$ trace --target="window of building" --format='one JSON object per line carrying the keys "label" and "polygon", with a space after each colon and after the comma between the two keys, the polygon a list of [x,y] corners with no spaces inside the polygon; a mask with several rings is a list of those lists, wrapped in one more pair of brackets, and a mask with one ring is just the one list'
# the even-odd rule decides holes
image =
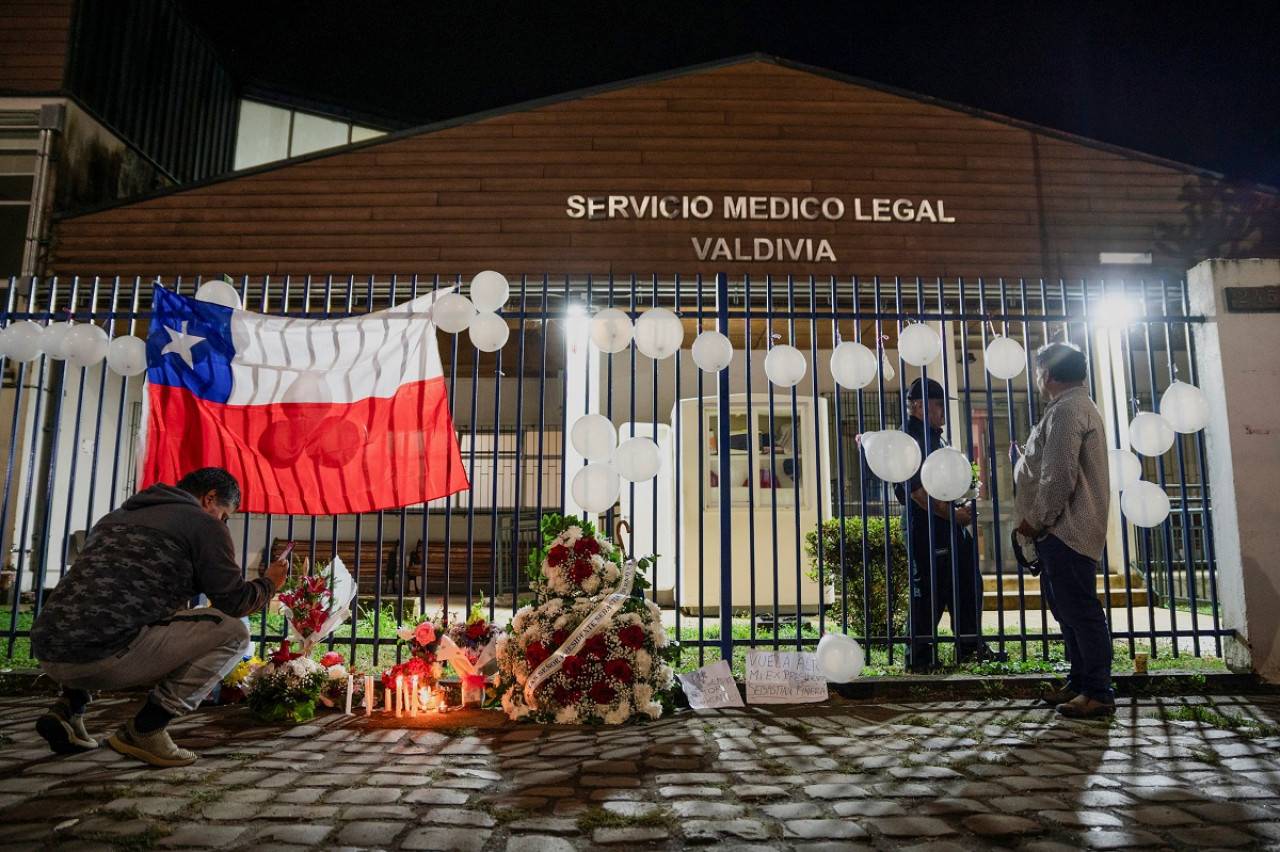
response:
{"label": "window of building", "polygon": [[38,112],[23,111],[19,112],[0,112],[0,280],[21,274],[25,241],[30,214],[38,141]]}
{"label": "window of building", "polygon": [[381,136],[383,131],[319,115],[279,107],[245,99],[241,104],[235,159],[235,169],[239,170]]}

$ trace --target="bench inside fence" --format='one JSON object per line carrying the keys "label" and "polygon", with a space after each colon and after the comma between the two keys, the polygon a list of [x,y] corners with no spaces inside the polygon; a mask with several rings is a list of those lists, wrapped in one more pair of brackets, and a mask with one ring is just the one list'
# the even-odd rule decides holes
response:
{"label": "bench inside fence", "polygon": [[[509,590],[510,579],[501,577],[498,589],[494,588],[494,550],[490,542],[455,543],[423,542],[421,538],[403,561],[398,541],[358,541],[316,542],[316,558],[321,561],[329,560],[336,552],[358,583],[358,595],[364,597],[425,594],[429,598],[447,593],[451,596],[465,596],[469,585],[473,596],[482,591],[489,597]],[[295,561],[312,556],[310,541],[296,541],[292,557]],[[274,539],[270,551],[270,560],[278,559],[289,539]]]}

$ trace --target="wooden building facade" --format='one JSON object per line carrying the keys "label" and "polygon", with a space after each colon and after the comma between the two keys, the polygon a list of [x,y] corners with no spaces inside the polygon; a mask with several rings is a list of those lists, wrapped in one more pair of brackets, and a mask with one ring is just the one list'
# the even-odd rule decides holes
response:
{"label": "wooden building facade", "polygon": [[1238,186],[1193,168],[762,56],[753,56],[390,135],[362,145],[156,193],[141,200],[64,218],[55,224],[49,275],[379,275],[424,273],[462,277],[490,267],[511,275],[688,275],[694,273],[1048,278],[1177,278],[1204,257],[1250,257],[1280,252],[1280,196],[1264,188]]}

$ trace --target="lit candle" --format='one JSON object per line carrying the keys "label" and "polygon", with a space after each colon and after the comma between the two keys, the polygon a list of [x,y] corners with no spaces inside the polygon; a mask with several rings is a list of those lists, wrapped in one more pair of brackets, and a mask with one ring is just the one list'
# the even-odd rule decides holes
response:
{"label": "lit candle", "polygon": [[396,681],[396,689],[395,712],[396,719],[402,716],[404,706],[404,689],[403,676],[397,674]]}
{"label": "lit candle", "polygon": [[364,699],[365,715],[370,716],[372,712],[373,700],[373,679],[372,674],[364,677],[365,694]]}
{"label": "lit candle", "polygon": [[349,674],[347,687],[345,709],[345,715],[352,715],[352,705],[354,686],[354,676]]}
{"label": "lit candle", "polygon": [[411,676],[410,695],[410,715],[415,718],[418,714],[419,707],[418,680],[418,675]]}

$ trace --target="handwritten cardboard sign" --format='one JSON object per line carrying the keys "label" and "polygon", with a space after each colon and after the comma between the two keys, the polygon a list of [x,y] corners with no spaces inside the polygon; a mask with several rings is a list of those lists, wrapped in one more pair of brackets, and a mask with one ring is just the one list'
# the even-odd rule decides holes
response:
{"label": "handwritten cardboard sign", "polygon": [[765,650],[750,649],[746,657],[746,698],[748,703],[757,704],[784,703],[811,703],[826,700],[828,696],[826,678],[818,671],[815,654],[808,652]]}
{"label": "handwritten cardboard sign", "polygon": [[691,709],[695,710],[745,706],[727,661],[722,660],[690,672],[677,675]]}

